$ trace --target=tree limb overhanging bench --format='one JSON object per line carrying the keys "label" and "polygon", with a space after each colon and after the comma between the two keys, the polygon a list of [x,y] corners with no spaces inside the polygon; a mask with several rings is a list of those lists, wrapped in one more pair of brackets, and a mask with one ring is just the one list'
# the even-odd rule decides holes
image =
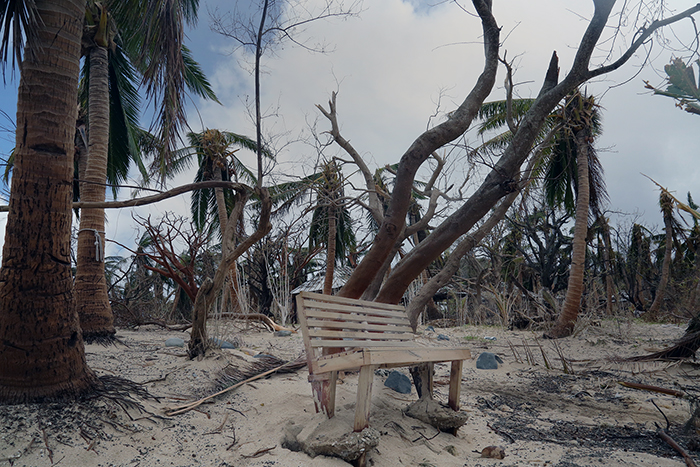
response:
{"label": "tree limb overhanging bench", "polygon": [[[472,357],[468,348],[426,347],[416,342],[407,316],[402,306],[344,298],[302,291],[297,297],[297,315],[300,323],[307,355],[309,374],[316,410],[324,413],[330,418],[334,417],[335,403],[335,390],[338,371],[359,369],[357,400],[354,423],[354,431],[361,431],[369,425],[372,383],[375,368],[403,367],[442,362],[451,362],[448,404],[454,411],[459,411],[459,404],[463,361]],[[431,380],[427,387],[432,391]]]}

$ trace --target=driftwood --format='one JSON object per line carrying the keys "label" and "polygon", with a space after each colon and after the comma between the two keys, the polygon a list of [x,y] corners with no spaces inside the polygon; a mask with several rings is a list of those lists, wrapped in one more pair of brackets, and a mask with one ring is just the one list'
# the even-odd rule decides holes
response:
{"label": "driftwood", "polygon": [[234,319],[251,320],[259,321],[263,323],[269,330],[274,331],[288,331],[296,333],[296,330],[289,328],[284,327],[275,323],[272,319],[265,315],[260,313],[253,313],[249,314],[236,314],[232,315]]}

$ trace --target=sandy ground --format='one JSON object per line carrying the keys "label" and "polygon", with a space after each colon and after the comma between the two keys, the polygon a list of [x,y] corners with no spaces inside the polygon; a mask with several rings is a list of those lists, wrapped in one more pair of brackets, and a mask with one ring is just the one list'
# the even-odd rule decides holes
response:
{"label": "sandy ground", "polygon": [[[670,433],[696,460],[699,456],[695,433],[681,430],[692,412],[690,400],[621,386],[620,380],[683,390],[693,398],[698,397],[700,367],[692,363],[617,363],[611,358],[638,355],[663,348],[683,333],[683,327],[608,320],[587,327],[576,336],[555,342],[539,340],[540,333],[507,330],[497,327],[422,328],[421,342],[432,345],[464,345],[471,348],[473,359],[464,363],[461,405],[471,418],[455,438],[402,414],[402,409],[417,398],[416,393],[402,395],[385,387],[383,375],[375,375],[371,425],[382,433],[379,446],[369,454],[369,465],[384,466],[685,466],[683,459],[657,436],[657,424],[665,428],[664,412],[670,423]],[[138,383],[159,400],[138,400],[143,409],[124,405],[121,398],[100,398],[69,405],[58,404],[0,407],[0,466],[273,466],[345,466],[342,460],[320,456],[315,458],[280,447],[285,424],[293,423],[308,426],[323,420],[314,410],[306,368],[249,383],[181,415],[165,416],[167,410],[223,389],[220,373],[226,368],[246,369],[255,360],[251,355],[262,353],[293,360],[303,352],[302,336],[279,337],[260,329],[221,323],[211,328],[211,334],[241,344],[238,350],[216,350],[200,361],[188,361],[182,348],[165,346],[165,340],[174,336],[188,340],[188,334],[151,327],[117,332],[124,345],[105,347],[90,344],[86,349],[89,365],[100,375],[116,375]],[[337,416],[350,422],[354,413],[357,374],[347,374],[337,390]],[[498,354],[504,362],[498,370],[476,370],[476,359],[484,350]],[[436,365],[436,398],[446,402],[449,365]],[[503,446],[507,455],[503,460],[480,458],[481,449],[491,445]],[[449,341],[436,339],[439,333],[449,336]]]}

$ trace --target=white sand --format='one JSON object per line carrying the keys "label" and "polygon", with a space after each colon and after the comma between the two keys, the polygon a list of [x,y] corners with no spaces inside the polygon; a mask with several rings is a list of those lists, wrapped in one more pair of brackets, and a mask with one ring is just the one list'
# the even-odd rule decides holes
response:
{"label": "white sand", "polygon": [[[405,396],[383,387],[384,377],[375,376],[370,425],[381,432],[380,445],[369,454],[369,465],[382,466],[682,466],[684,461],[655,436],[655,423],[665,426],[664,418],[651,402],[652,398],[673,424],[671,434],[680,437],[678,428],[690,418],[690,402],[666,395],[626,388],[616,383],[625,380],[672,388],[698,389],[698,368],[693,364],[641,363],[612,363],[606,357],[638,355],[662,348],[684,333],[682,326],[603,321],[601,326],[589,326],[578,336],[557,341],[563,355],[573,367],[575,375],[565,374],[554,343],[537,339],[542,335],[528,331],[513,332],[494,327],[463,327],[424,332],[421,339],[434,345],[466,345],[472,349],[473,360],[465,362],[461,406],[471,417],[455,438],[402,414],[402,408],[418,398],[414,392]],[[306,369],[249,383],[184,414],[166,418],[165,410],[217,391],[217,373],[227,365],[252,361],[250,355],[260,352],[294,360],[303,350],[302,336],[274,337],[271,332],[222,324],[211,328],[213,334],[228,340],[241,339],[245,350],[216,350],[199,362],[187,360],[184,349],[163,346],[169,337],[189,338],[187,333],[170,332],[149,326],[138,330],[119,330],[118,335],[128,347],[86,346],[88,363],[99,375],[114,374],[143,384],[161,402],[141,401],[149,413],[128,412],[133,420],[111,402],[102,402],[97,414],[84,413],[66,427],[60,421],[71,408],[0,407],[0,466],[239,466],[348,466],[340,459],[307,456],[280,447],[284,426],[289,423],[310,426],[325,420],[315,413]],[[337,421],[350,424],[354,413],[357,374],[347,374],[337,390]],[[475,363],[477,355],[486,350],[496,353],[505,361],[498,370],[476,370]],[[446,402],[449,365],[436,365],[436,398]],[[502,460],[480,458],[481,449],[490,445],[503,446],[507,456]],[[438,332],[450,336],[450,341],[437,341]],[[551,369],[544,368],[543,350]],[[483,340],[483,336],[496,336],[496,341]],[[688,438],[678,438],[684,446]]]}

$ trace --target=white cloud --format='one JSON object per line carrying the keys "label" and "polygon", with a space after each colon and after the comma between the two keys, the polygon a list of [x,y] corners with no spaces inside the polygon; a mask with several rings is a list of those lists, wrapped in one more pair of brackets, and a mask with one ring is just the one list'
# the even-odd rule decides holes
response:
{"label": "white cloud", "polygon": [[[439,97],[442,112],[454,109],[472,88],[483,65],[483,48],[480,42],[481,26],[478,19],[449,2],[427,9],[426,2],[391,0],[365,2],[366,10],[356,19],[317,22],[307,27],[307,34],[335,46],[329,54],[315,54],[288,43],[274,56],[265,57],[262,90],[263,108],[276,115],[265,119],[266,131],[272,134],[288,134],[291,140],[307,128],[307,122],[317,119],[319,129],[329,128],[314,105],[326,105],[332,91],[339,90],[338,111],[342,132],[374,167],[397,161],[436,111]],[[659,85],[661,78],[650,69],[635,77],[641,57],[588,89],[599,95],[613,83],[630,79],[624,86],[610,90],[602,97],[604,133],[598,144],[602,147],[614,147],[614,153],[602,153],[612,209],[631,212],[638,208],[646,213],[647,223],[660,223],[656,201],[659,195],[652,184],[638,173],[644,172],[684,197],[687,190],[693,191],[698,181],[694,158],[697,151],[699,118],[675,109],[669,99],[644,95],[643,78]],[[594,3],[570,0],[496,1],[494,8],[509,58],[515,59],[519,95],[530,97],[537,94],[553,50],[558,51],[562,76],[568,71]],[[238,64],[239,55],[221,53],[233,47],[233,43],[208,31],[206,15],[201,14],[200,29],[192,34],[194,56],[203,64],[224,106],[201,102],[198,108],[205,126],[254,136],[254,128],[242,103],[253,94],[253,77]],[[286,146],[278,172],[288,173],[314,161],[313,149],[303,144]],[[110,234],[128,243],[134,236],[129,212],[109,213]],[[188,211],[187,197],[150,208],[155,213],[173,209]],[[194,131],[200,131],[199,116],[192,110],[189,121]],[[669,61],[670,52],[655,56],[657,69]],[[502,72],[491,98],[502,99]],[[212,2],[225,10],[229,2],[220,0]],[[617,42],[613,52],[619,54],[624,42]]]}

